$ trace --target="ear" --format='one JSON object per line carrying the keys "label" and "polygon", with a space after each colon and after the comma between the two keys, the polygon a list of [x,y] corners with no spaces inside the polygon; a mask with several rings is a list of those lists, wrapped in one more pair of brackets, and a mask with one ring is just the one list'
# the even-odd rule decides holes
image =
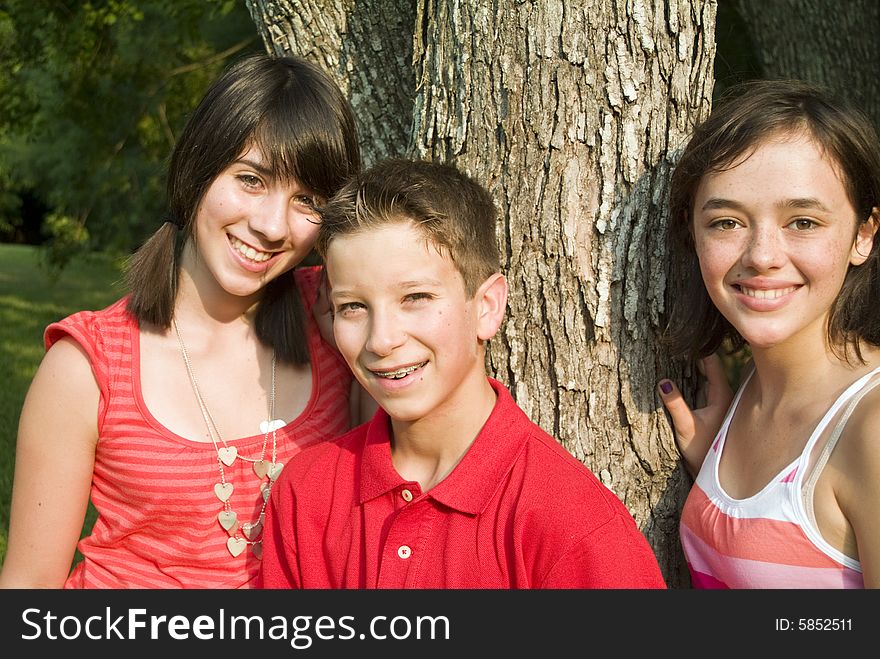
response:
{"label": "ear", "polygon": [[864,222],[860,225],[851,250],[850,263],[855,266],[862,265],[870,255],[873,247],[875,237],[880,226],[880,209],[874,206],[871,216]]}
{"label": "ear", "polygon": [[505,314],[508,294],[508,285],[505,277],[499,273],[494,273],[481,284],[474,297],[474,301],[477,306],[477,338],[483,341],[491,339],[496,333],[501,325]]}

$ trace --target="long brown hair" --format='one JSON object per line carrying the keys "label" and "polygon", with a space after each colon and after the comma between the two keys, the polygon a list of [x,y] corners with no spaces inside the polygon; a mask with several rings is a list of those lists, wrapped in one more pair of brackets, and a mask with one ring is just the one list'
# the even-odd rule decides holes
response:
{"label": "long brown hair", "polygon": [[[360,157],[356,125],[349,103],[327,73],[302,58],[255,55],[233,64],[208,90],[189,119],[173,150],[167,177],[168,217],[150,239],[131,256],[125,278],[131,293],[126,307],[140,323],[150,323],[164,329],[170,327],[178,283],[180,254],[185,240],[194,240],[196,210],[214,179],[253,144],[261,149],[274,176],[282,179],[293,178],[327,200],[346,180],[360,170]],[[256,334],[263,343],[274,348],[279,359],[291,363],[306,363],[308,359],[302,306],[293,276],[282,275],[268,283],[256,310]]]}
{"label": "long brown hair", "polygon": [[[861,224],[868,221],[880,206],[880,141],[873,125],[866,115],[820,87],[799,80],[765,80],[750,82],[730,89],[708,119],[696,128],[673,171],[670,187],[670,215],[667,235],[671,264],[668,291],[670,313],[665,338],[673,354],[700,357],[713,353],[728,339],[734,349],[743,345],[744,340],[713,304],[703,283],[695,249],[692,230],[694,200],[700,182],[706,174],[722,171],[738,163],[763,141],[777,135],[806,134],[834,161]],[[826,337],[830,347],[847,359],[850,348],[861,360],[860,342],[880,346],[880,314],[876,311],[880,293],[880,238],[875,234],[870,256],[863,264],[850,266],[841,289],[831,309]]]}

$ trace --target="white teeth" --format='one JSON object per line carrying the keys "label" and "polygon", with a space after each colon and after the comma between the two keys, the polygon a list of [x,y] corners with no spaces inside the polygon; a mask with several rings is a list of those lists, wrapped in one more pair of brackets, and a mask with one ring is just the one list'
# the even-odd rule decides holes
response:
{"label": "white teeth", "polygon": [[400,379],[424,366],[427,362],[422,363],[392,371],[373,371],[377,376],[390,379]]}
{"label": "white teeth", "polygon": [[767,290],[747,288],[741,285],[740,290],[746,295],[758,299],[776,299],[792,292],[796,289],[794,286],[778,289],[771,289]]}
{"label": "white teeth", "polygon": [[234,248],[241,254],[247,258],[256,262],[263,262],[271,258],[272,254],[265,252],[258,251],[252,247],[244,243],[235,237],[230,236],[231,242]]}

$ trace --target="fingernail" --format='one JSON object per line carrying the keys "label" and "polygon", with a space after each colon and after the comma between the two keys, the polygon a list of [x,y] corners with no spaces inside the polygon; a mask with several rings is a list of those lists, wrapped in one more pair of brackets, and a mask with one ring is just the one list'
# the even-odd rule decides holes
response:
{"label": "fingernail", "polygon": [[672,389],[672,383],[668,381],[665,381],[661,382],[660,387],[661,391],[665,394],[667,394],[671,393]]}

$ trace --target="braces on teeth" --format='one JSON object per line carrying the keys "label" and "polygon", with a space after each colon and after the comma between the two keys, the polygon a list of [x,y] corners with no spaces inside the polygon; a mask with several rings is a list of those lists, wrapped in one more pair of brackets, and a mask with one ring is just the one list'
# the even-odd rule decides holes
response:
{"label": "braces on teeth", "polygon": [[423,363],[399,369],[394,371],[384,372],[377,372],[375,373],[381,377],[391,379],[400,379],[412,372],[424,366],[426,362]]}

